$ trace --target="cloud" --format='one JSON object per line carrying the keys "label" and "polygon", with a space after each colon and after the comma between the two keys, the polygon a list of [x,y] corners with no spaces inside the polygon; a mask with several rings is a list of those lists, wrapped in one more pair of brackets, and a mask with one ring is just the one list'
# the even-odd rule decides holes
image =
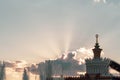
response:
{"label": "cloud", "polygon": [[8,61],[4,61],[5,64],[7,68],[11,68],[19,72],[20,71],[25,67],[27,67],[27,62],[23,60],[16,61],[12,61],[6,60]]}
{"label": "cloud", "polygon": [[[91,58],[93,54],[92,53],[90,49],[83,48],[79,48],[81,49],[78,49],[74,51],[66,52],[68,53],[63,53],[61,57],[56,59],[57,60],[50,60],[52,67],[52,71],[53,75],[61,75],[62,74],[62,70],[63,70],[63,74],[68,76],[69,74],[69,76],[78,75],[77,73],[80,72],[84,72],[85,70],[85,59],[87,58]],[[38,70],[39,72],[38,73],[42,75],[45,75],[46,72],[46,68],[45,68],[47,64],[47,62],[42,62],[38,64]]]}
{"label": "cloud", "polygon": [[76,51],[77,54],[76,57],[84,59],[88,58],[92,58],[93,56],[92,47],[91,49],[83,48],[85,47],[78,49]]}

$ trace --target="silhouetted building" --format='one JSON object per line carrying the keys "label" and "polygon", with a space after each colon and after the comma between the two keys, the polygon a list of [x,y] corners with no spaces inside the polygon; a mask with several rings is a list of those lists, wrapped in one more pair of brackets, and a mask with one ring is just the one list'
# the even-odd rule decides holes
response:
{"label": "silhouetted building", "polygon": [[109,70],[110,60],[106,58],[102,58],[101,56],[101,52],[102,50],[99,45],[98,40],[98,35],[96,35],[96,41],[95,48],[93,50],[94,55],[93,59],[86,59],[86,74],[89,75],[90,78],[92,79],[96,78],[96,74],[98,76],[102,76],[107,77],[107,76],[111,77],[112,76],[109,72]]}
{"label": "silhouetted building", "polygon": [[110,67],[118,71],[119,73],[120,71],[120,65],[117,63],[107,58],[102,58],[101,56],[101,52],[102,50],[99,45],[98,40],[98,35],[96,35],[96,39],[95,48],[93,50],[94,55],[93,59],[87,59],[85,60],[86,64],[86,74],[82,76],[78,77],[66,77],[63,79],[68,80],[120,80],[120,77],[113,76],[113,75],[109,73],[109,67]]}

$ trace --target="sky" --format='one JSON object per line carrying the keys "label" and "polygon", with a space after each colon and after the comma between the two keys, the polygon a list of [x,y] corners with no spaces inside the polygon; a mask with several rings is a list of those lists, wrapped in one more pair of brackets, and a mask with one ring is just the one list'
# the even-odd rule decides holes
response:
{"label": "sky", "polygon": [[44,61],[42,60],[49,59],[54,59],[58,57],[63,53],[65,53],[69,51],[74,51],[81,48],[90,49],[94,47],[95,43],[95,35],[96,33],[100,35],[99,40],[100,45],[103,50],[104,53],[104,57],[106,57],[116,61],[120,63],[120,53],[119,48],[120,50],[120,33],[119,28],[120,30],[120,0],[0,0],[0,60],[9,60],[13,61],[20,60],[25,60],[30,63]]}

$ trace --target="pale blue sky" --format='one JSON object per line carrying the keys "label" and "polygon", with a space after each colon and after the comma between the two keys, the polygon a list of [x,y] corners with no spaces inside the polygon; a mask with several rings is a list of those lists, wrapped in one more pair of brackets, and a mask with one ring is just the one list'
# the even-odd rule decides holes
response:
{"label": "pale blue sky", "polygon": [[[97,32],[100,36],[100,44],[103,49],[105,54],[104,56],[109,57],[114,60],[120,62],[120,57],[119,59],[120,53],[120,30],[120,1],[118,0],[102,0],[99,2],[92,0],[0,0],[0,60],[21,60],[34,61],[41,60],[44,58],[53,58],[61,53],[67,50],[71,50],[70,51],[78,49],[82,47],[91,48],[93,47],[95,42],[95,38],[94,36]],[[105,3],[103,2],[106,1]]]}

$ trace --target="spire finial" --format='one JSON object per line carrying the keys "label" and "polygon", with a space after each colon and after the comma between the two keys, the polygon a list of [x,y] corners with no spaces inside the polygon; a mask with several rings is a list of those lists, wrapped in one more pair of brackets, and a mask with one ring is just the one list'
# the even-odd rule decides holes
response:
{"label": "spire finial", "polygon": [[95,58],[100,58],[101,53],[102,49],[100,48],[99,47],[98,39],[99,35],[97,34],[95,35],[96,39],[95,48],[93,49],[94,57]]}
{"label": "spire finial", "polygon": [[99,35],[97,33],[95,37],[96,37],[96,43],[98,43],[98,39]]}

